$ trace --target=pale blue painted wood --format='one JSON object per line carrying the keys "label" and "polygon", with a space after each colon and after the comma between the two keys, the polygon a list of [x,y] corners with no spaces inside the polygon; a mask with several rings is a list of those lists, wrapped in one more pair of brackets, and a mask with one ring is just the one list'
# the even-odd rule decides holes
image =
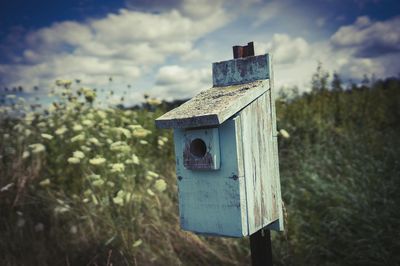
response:
{"label": "pale blue painted wood", "polygon": [[269,57],[266,53],[266,55],[254,56],[213,63],[212,67],[213,71],[213,86],[219,87],[220,86],[225,86],[238,84],[242,84],[250,82],[257,80],[265,80],[270,78],[269,71]]}
{"label": "pale blue painted wood", "polygon": [[236,119],[230,119],[224,123],[219,127],[220,141],[220,152],[221,160],[220,169],[215,171],[190,170],[185,168],[182,161],[183,159],[184,139],[185,129],[174,129],[174,134],[176,161],[176,168],[178,180],[180,221],[182,229],[198,233],[236,237],[247,235],[246,207],[243,200],[244,195],[241,195],[241,190],[244,186],[244,180],[243,176],[239,176],[238,169],[238,153],[236,129]]}
{"label": "pale blue painted wood", "polygon": [[[174,134],[176,158],[176,168],[178,180],[179,204],[181,227],[185,230],[205,234],[238,237],[252,234],[262,228],[267,228],[273,230],[283,230],[283,213],[280,186],[275,107],[275,98],[273,88],[273,74],[270,54],[263,56],[232,60],[213,64],[213,76],[214,86],[228,86],[236,84],[246,83],[238,87],[216,87],[208,91],[199,98],[191,99],[196,108],[178,109],[158,122],[164,126],[174,126]],[[185,167],[183,162],[186,139],[194,132],[202,134],[211,128],[191,130],[184,127],[219,126],[214,132],[219,132],[220,164],[217,170],[192,170]],[[248,83],[255,80],[260,80],[252,89],[252,101],[240,94]],[[205,108],[200,107],[206,102],[210,95],[212,99],[217,100],[231,99],[227,102],[221,101],[216,111],[211,111],[216,105],[211,104]],[[223,97],[218,98],[218,90],[223,90]],[[199,114],[200,109],[201,117],[192,116],[192,113]],[[210,144],[214,149],[218,144]],[[247,99],[245,105],[243,99]],[[238,103],[242,106],[237,108]]]}

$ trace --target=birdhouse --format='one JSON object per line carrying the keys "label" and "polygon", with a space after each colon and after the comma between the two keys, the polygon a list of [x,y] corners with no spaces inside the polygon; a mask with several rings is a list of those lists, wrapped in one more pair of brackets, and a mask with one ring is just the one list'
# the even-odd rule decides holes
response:
{"label": "birdhouse", "polygon": [[176,171],[179,195],[180,222],[182,229],[202,234],[236,237],[248,236],[261,229],[283,230],[282,211],[278,158],[277,139],[271,56],[269,54],[254,56],[254,49],[251,42],[248,46],[234,48],[235,59],[212,64],[213,87],[200,93],[187,102],[156,119],[156,126],[160,128],[173,128],[176,162]]}

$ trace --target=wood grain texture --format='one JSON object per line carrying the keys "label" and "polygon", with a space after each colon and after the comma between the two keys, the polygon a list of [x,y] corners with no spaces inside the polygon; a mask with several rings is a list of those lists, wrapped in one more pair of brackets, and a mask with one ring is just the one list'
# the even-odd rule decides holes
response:
{"label": "wood grain texture", "polygon": [[281,188],[279,168],[278,142],[278,135],[276,125],[276,111],[275,104],[276,96],[275,98],[274,78],[273,63],[273,59],[271,55],[268,55],[270,64],[269,65],[270,80],[269,81],[271,90],[270,88],[269,100],[271,104],[271,110],[272,132],[272,151],[273,167],[272,169],[274,174],[275,182],[276,199],[275,206],[278,212],[279,218],[277,221],[275,221],[266,227],[268,229],[278,231],[284,231],[283,203],[281,193]]}
{"label": "wood grain texture", "polygon": [[241,111],[240,115],[242,146],[243,151],[241,155],[243,164],[243,173],[241,173],[245,178],[246,197],[247,201],[248,229],[249,234],[254,233],[264,227],[273,222],[279,218],[279,214],[276,208],[276,198],[275,194],[276,184],[273,170],[272,135],[271,111],[269,94],[266,93],[252,103]]}
{"label": "wood grain texture", "polygon": [[269,58],[267,53],[266,55],[252,56],[225,61],[213,63],[213,86],[219,87],[220,86],[226,86],[231,85],[242,84],[250,82],[257,80],[262,80],[269,79]]}
{"label": "wood grain texture", "polygon": [[156,126],[160,128],[181,128],[200,127],[220,125],[269,89],[269,80],[258,80],[245,84],[211,88],[202,92],[187,102],[156,119]]}

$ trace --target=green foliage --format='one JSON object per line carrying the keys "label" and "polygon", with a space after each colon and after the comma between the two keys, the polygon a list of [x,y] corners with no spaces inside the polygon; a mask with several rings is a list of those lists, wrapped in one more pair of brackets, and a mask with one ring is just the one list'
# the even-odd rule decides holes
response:
{"label": "green foliage", "polygon": [[[173,148],[171,131],[156,130],[153,120],[173,105],[148,98],[142,107],[129,110],[96,107],[96,93],[88,88],[74,89],[71,81],[58,81],[56,92],[61,100],[42,113],[28,113],[22,118],[14,118],[7,113],[12,110],[3,107],[0,112],[0,255],[0,265],[249,265],[248,239],[207,238],[181,231],[179,225]],[[296,88],[290,95],[281,93],[277,103],[278,127],[280,131],[279,147],[282,190],[285,207],[286,232],[273,234],[274,261],[278,265],[396,265],[400,263],[400,241],[396,236],[400,223],[400,175],[400,138],[400,82],[397,78],[371,82],[368,78],[361,84],[345,90],[339,75],[334,74],[332,81],[320,65],[312,80],[312,92],[300,95]],[[17,102],[13,110],[28,110],[22,100]]]}
{"label": "green foliage", "polygon": [[388,79],[369,86],[364,82],[361,86],[353,85],[353,90],[341,91],[338,75],[332,83],[332,89],[329,91],[318,88],[313,92],[294,99],[280,99],[278,106],[279,127],[287,129],[292,137],[280,141],[280,163],[283,197],[287,212],[287,225],[285,234],[279,236],[279,245],[275,245],[275,258],[281,265],[396,265],[400,263],[400,257],[397,251],[400,247],[400,242],[394,235],[400,224],[400,214],[397,210],[400,203],[400,160],[400,141],[398,137],[400,130],[400,81],[396,79]]}

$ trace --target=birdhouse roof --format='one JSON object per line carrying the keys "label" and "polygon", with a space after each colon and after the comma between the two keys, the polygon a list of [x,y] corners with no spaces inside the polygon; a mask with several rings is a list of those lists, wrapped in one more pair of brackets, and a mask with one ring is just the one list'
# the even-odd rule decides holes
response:
{"label": "birdhouse roof", "polygon": [[262,79],[242,84],[222,86],[215,86],[200,93],[190,100],[160,117],[156,121],[156,126],[160,128],[187,128],[213,126],[218,126],[244,108],[264,93],[270,88],[269,79]]}

